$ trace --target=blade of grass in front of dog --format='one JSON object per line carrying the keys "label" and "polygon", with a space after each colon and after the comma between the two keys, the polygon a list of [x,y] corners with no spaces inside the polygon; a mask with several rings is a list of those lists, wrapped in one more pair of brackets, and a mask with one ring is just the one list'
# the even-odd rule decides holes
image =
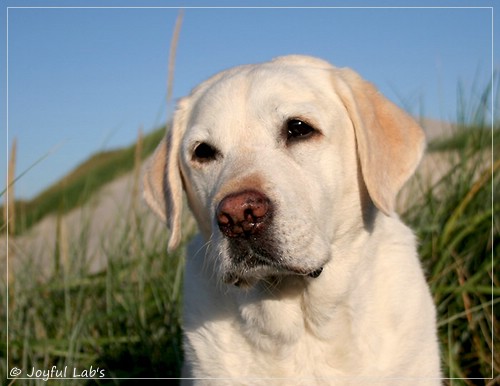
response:
{"label": "blade of grass in front of dog", "polygon": [[169,60],[168,66],[167,89],[167,99],[166,97],[167,104],[170,103],[172,95],[174,75],[175,65],[175,61],[177,49],[183,18],[183,10],[180,10],[177,16],[173,34],[170,45]]}
{"label": "blade of grass in front of dog", "polygon": [[12,144],[9,160],[7,181],[7,189],[6,200],[4,208],[4,222],[7,226],[8,233],[11,235],[15,234],[15,204],[14,206],[15,198],[14,190],[15,170],[16,164],[17,142],[15,138]]}

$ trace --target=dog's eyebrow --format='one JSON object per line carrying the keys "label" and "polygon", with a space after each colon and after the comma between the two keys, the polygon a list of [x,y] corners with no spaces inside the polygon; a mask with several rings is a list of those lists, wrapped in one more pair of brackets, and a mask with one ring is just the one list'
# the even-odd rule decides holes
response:
{"label": "dog's eyebrow", "polygon": [[281,125],[282,124],[292,119],[297,119],[303,121],[312,126],[318,129],[322,128],[321,127],[321,123],[319,118],[321,115],[320,111],[317,106],[311,103],[288,103],[284,104],[281,104],[275,108],[276,112]]}

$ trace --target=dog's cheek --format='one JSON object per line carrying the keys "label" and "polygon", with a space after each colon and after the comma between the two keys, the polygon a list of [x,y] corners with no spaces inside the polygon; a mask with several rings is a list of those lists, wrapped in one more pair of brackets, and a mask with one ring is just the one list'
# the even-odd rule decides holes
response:
{"label": "dog's cheek", "polygon": [[212,232],[212,223],[209,211],[208,211],[203,203],[203,200],[187,190],[186,189],[186,194],[189,207],[193,215],[196,220],[198,227],[205,240],[208,241]]}
{"label": "dog's cheek", "polygon": [[202,171],[193,170],[184,164],[182,169],[183,179],[183,184],[188,204],[191,211],[197,222],[199,229],[207,242],[214,230],[213,225],[213,214],[208,203],[211,202],[210,191],[214,188],[208,184],[213,180],[212,176],[206,174]]}
{"label": "dog's cheek", "polygon": [[312,205],[312,209],[323,233],[332,242],[342,225],[354,221],[352,213],[358,213],[359,199],[359,189],[356,171],[356,156],[353,147],[352,138],[343,136],[339,134],[337,138],[328,142],[321,150],[315,164],[308,165],[310,172],[310,180],[307,185],[311,187],[308,192]]}

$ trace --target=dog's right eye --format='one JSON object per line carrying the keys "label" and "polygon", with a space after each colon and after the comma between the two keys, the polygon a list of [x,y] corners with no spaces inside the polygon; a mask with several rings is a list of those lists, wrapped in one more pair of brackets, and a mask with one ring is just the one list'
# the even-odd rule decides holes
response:
{"label": "dog's right eye", "polygon": [[316,130],[312,126],[301,120],[297,119],[291,119],[286,123],[287,135],[287,141],[291,142],[295,140],[299,140],[308,138],[316,134]]}
{"label": "dog's right eye", "polygon": [[216,159],[219,153],[214,147],[204,142],[200,142],[202,143],[197,144],[195,148],[194,149],[193,156],[193,160],[199,162],[207,162],[212,161]]}

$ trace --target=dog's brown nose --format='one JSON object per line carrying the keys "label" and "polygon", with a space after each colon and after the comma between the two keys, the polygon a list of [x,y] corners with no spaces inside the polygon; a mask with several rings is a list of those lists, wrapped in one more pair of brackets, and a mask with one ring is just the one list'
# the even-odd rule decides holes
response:
{"label": "dog's brown nose", "polygon": [[224,235],[228,237],[246,237],[256,234],[264,229],[270,216],[271,208],[271,202],[265,195],[257,191],[251,190],[247,190],[226,196],[218,205],[216,213],[216,217],[219,228]]}

